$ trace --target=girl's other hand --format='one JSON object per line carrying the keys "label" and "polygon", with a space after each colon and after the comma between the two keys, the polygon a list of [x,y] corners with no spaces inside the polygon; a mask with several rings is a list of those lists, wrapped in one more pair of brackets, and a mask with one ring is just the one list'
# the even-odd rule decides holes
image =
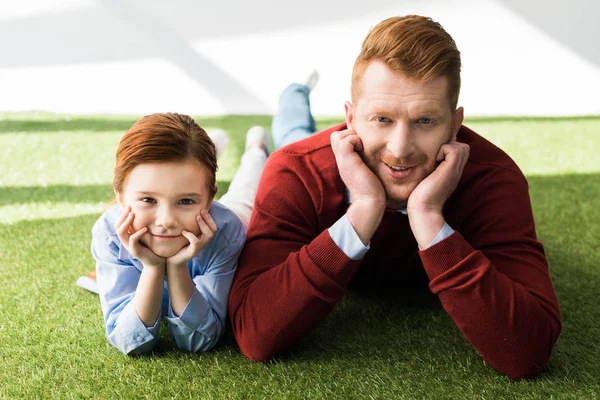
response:
{"label": "girl's other hand", "polygon": [[135,232],[133,232],[133,223],[135,216],[130,206],[126,206],[114,226],[118,236],[124,246],[132,255],[140,260],[145,267],[164,267],[166,263],[165,258],[158,256],[150,249],[140,242],[141,237],[149,230],[146,226]]}

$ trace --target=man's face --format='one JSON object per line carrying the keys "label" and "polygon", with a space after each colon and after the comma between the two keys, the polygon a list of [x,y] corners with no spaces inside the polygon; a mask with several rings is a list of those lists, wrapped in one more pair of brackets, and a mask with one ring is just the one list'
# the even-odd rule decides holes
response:
{"label": "man's face", "polygon": [[117,194],[117,199],[123,207],[129,205],[134,213],[133,228],[134,233],[145,226],[148,230],[139,241],[159,256],[168,258],[172,256],[189,243],[187,239],[182,235],[182,229],[197,235],[201,232],[196,219],[202,209],[208,209],[213,201],[208,189],[208,174],[205,168],[193,161],[180,162],[150,163],[141,164],[132,169],[128,177],[122,194]]}
{"label": "man's face", "polygon": [[447,77],[441,77],[425,82],[409,79],[389,69],[382,62],[374,61],[367,66],[360,82],[359,93],[354,105],[346,102],[346,120],[348,127],[354,130],[361,139],[364,147],[361,157],[383,184],[387,199],[387,206],[391,208],[401,208],[406,206],[409,196],[419,183],[435,170],[440,160],[436,160],[440,147],[451,140],[461,126],[463,118],[463,109],[452,110],[448,93]]}

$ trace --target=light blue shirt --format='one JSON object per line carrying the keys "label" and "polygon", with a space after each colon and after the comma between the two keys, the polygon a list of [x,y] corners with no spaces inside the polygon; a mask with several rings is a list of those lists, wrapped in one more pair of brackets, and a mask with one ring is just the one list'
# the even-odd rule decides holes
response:
{"label": "light blue shirt", "polygon": [[107,210],[97,221],[92,230],[92,253],[97,262],[96,267],[98,286],[107,339],[118,349],[125,354],[140,354],[148,352],[154,348],[158,342],[161,317],[165,317],[171,334],[180,349],[192,352],[209,350],[216,344],[223,334],[227,309],[228,298],[239,255],[245,240],[245,229],[237,216],[224,206],[214,201],[209,212],[217,225],[218,230],[206,247],[186,264],[195,287],[192,297],[180,317],[175,316],[169,301],[166,280],[164,286],[161,312],[154,326],[147,328],[138,316],[133,299],[143,267],[141,262],[130,254],[121,243],[113,226],[121,212],[121,207],[116,205]]}
{"label": "light blue shirt", "polygon": [[[370,243],[365,246],[362,242],[345,214],[328,229],[329,235],[336,244],[350,259],[357,260],[363,258],[364,256],[370,248]],[[428,247],[430,247],[448,237],[454,233],[454,231],[445,221],[444,225],[436,237],[431,242]],[[345,199],[349,205],[351,202],[350,192],[346,191]],[[406,215],[407,213],[406,208],[402,208],[397,211]]]}

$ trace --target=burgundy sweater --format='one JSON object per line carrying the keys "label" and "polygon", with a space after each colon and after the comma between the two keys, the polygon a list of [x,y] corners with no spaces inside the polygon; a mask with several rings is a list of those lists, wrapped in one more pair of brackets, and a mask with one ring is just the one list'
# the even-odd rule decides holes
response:
{"label": "burgundy sweater", "polygon": [[259,185],[253,213],[248,228],[246,245],[240,257],[230,296],[229,311],[234,333],[242,352],[250,359],[265,360],[296,344],[327,316],[346,293],[352,278],[373,284],[406,281],[422,275],[466,339],[474,346],[488,364],[511,378],[523,378],[535,376],[546,364],[561,329],[560,313],[543,247],[536,235],[527,181],[515,163],[501,150],[466,127],[461,127],[457,139],[470,145],[470,155],[457,188],[443,208],[446,221],[455,231],[451,236],[420,252],[410,228],[407,215],[387,210],[363,260],[349,259],[330,237],[327,229],[346,213],[345,187],[339,175],[330,143],[330,132],[346,128],[342,124],[280,149],[269,158]]}

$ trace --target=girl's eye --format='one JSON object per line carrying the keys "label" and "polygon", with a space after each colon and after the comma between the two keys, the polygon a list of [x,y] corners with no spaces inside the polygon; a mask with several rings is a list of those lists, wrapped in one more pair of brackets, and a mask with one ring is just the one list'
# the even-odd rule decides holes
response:
{"label": "girl's eye", "polygon": [[145,203],[155,203],[156,201],[155,199],[148,197],[144,197],[146,198],[142,198],[141,201]]}
{"label": "girl's eye", "polygon": [[194,200],[190,199],[183,199],[179,202],[181,202],[181,204],[186,205],[190,205],[195,203]]}

